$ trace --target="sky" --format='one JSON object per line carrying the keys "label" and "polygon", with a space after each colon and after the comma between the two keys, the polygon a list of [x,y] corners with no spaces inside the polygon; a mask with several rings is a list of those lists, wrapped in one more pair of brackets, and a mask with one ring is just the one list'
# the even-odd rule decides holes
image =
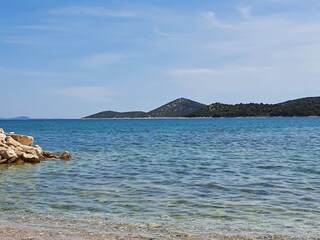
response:
{"label": "sky", "polygon": [[228,103],[247,103],[252,102],[275,103],[296,98],[320,95],[320,0],[314,0],[182,0],[20,0],[1,0],[0,5],[0,88],[2,100],[0,117],[27,116],[37,118],[80,118],[98,112],[108,110],[124,111],[137,110],[148,111],[182,96],[206,104],[217,102]]}

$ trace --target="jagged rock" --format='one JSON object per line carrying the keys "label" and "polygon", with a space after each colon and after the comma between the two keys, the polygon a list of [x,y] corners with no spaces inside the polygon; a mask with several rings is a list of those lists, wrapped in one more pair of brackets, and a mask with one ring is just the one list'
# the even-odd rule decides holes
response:
{"label": "jagged rock", "polygon": [[[33,145],[34,140],[32,136],[17,135],[13,133],[6,134],[0,127],[0,164],[24,164],[25,162],[32,163],[37,163],[43,160],[48,159],[55,159],[59,158],[59,156],[55,154],[50,152],[44,151],[42,149],[39,145]],[[68,152],[63,152],[60,156],[61,159],[68,160],[72,158],[71,154]]]}
{"label": "jagged rock", "polygon": [[17,165],[21,165],[25,163],[22,159],[18,159],[15,163]]}
{"label": "jagged rock", "polygon": [[6,135],[5,134],[0,132],[0,142],[4,143],[5,141]]}
{"label": "jagged rock", "polygon": [[31,136],[21,135],[11,134],[10,132],[9,136],[10,136],[15,140],[22,144],[22,145],[31,146],[32,146],[34,142],[34,138]]}
{"label": "jagged rock", "polygon": [[55,159],[60,158],[55,154],[47,151],[43,151],[43,155],[47,158],[51,159]]}
{"label": "jagged rock", "polygon": [[9,148],[5,143],[0,141],[0,147],[5,148]]}
{"label": "jagged rock", "polygon": [[0,164],[3,164],[7,162],[7,159],[1,159],[0,162]]}
{"label": "jagged rock", "polygon": [[39,155],[43,155],[43,151],[41,147],[38,145],[34,145],[34,149],[37,153]]}
{"label": "jagged rock", "polygon": [[10,159],[8,159],[8,163],[11,163],[9,164],[14,163],[19,159],[18,157],[14,157]]}
{"label": "jagged rock", "polygon": [[0,154],[3,159],[6,159],[17,158],[17,155],[14,150],[10,148],[6,148],[0,147]]}
{"label": "jagged rock", "polygon": [[68,160],[72,159],[72,155],[67,151],[63,152],[60,156],[60,159],[67,160]]}
{"label": "jagged rock", "polygon": [[43,152],[40,146],[36,145],[33,147],[31,146],[21,145],[19,146],[22,151],[23,152],[31,154],[36,155],[38,156],[40,160],[45,160],[45,155],[44,157]]}
{"label": "jagged rock", "polygon": [[21,157],[22,160],[26,162],[32,163],[36,163],[40,162],[40,159],[38,155],[30,153],[26,153],[24,152]]}
{"label": "jagged rock", "polygon": [[21,145],[22,144],[12,138],[11,136],[7,136],[5,139],[5,143],[10,146],[10,145],[16,147]]}

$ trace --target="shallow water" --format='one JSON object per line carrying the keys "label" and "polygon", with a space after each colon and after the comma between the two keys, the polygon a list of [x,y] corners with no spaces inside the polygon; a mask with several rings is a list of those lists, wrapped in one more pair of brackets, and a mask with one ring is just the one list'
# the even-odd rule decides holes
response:
{"label": "shallow water", "polygon": [[72,161],[48,161],[35,165],[12,166],[8,167],[0,165],[0,220],[17,221],[24,217],[29,224],[52,224],[52,219],[73,222],[81,228],[94,226],[98,232],[104,229],[96,226],[112,223],[139,224],[143,225],[150,223],[171,227],[183,227],[184,231],[199,235],[221,234],[226,235],[234,233],[246,235],[258,235],[279,234],[298,237],[317,237],[320,233],[320,118],[267,118],[263,119],[166,119],[130,120],[97,120],[93,121],[63,120],[0,121],[0,126],[6,130],[34,136],[37,144],[48,150],[58,152],[64,150],[70,150],[75,156]]}

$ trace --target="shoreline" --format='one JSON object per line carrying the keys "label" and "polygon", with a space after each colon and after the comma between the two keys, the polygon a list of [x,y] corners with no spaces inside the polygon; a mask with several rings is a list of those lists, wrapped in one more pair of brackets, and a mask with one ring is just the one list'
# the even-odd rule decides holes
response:
{"label": "shoreline", "polygon": [[26,224],[19,224],[11,222],[7,222],[3,223],[1,220],[0,225],[0,240],[14,240],[18,239],[27,240],[102,240],[147,240],[207,240],[211,239],[220,240],[287,240],[318,240],[318,237],[300,236],[289,236],[278,234],[259,234],[252,233],[249,235],[245,235],[239,231],[237,234],[225,234],[211,233],[210,235],[204,234],[191,234],[184,232],[184,230],[180,228],[175,229],[166,229],[159,225],[151,224],[148,226],[129,224],[121,224],[106,226],[104,228],[100,233],[95,230],[82,229],[78,227],[74,227],[72,224],[61,225],[53,224],[50,226],[33,226]]}
{"label": "shoreline", "polygon": [[104,240],[187,240],[286,240],[319,240],[317,231],[310,232],[306,229],[301,229],[298,231],[291,229],[275,229],[267,227],[262,227],[257,221],[247,226],[238,226],[224,222],[213,222],[209,225],[191,221],[186,224],[179,222],[155,221],[154,223],[151,219],[137,220],[123,219],[103,218],[95,217],[93,213],[89,213],[83,218],[79,218],[66,212],[61,215],[55,215],[39,213],[13,212],[8,215],[6,212],[0,212],[0,239],[5,240]]}
{"label": "shoreline", "polygon": [[296,118],[300,119],[303,118],[320,118],[320,116],[277,116],[273,117],[269,116],[263,116],[261,117],[160,117],[140,118],[81,118],[78,120],[155,120],[160,119],[167,120],[174,119],[172,120],[179,119],[224,119],[270,119],[287,118],[291,119]]}

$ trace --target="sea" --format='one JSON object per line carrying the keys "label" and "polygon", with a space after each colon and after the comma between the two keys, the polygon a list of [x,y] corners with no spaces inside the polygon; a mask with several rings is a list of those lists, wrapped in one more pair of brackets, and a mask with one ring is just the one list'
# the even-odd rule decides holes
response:
{"label": "sea", "polygon": [[165,231],[176,231],[205,239],[228,236],[258,237],[282,236],[290,238],[319,239],[320,233],[320,118],[221,118],[219,119],[133,119],[97,120],[1,120],[0,125],[5,131],[34,136],[36,143],[46,150],[59,153],[66,150],[74,154],[71,161],[49,160],[36,164],[14,165],[0,165],[0,221],[24,226],[48,228],[62,224],[74,229],[86,229],[100,233],[107,233],[116,226],[134,226],[138,230],[144,226]]}

